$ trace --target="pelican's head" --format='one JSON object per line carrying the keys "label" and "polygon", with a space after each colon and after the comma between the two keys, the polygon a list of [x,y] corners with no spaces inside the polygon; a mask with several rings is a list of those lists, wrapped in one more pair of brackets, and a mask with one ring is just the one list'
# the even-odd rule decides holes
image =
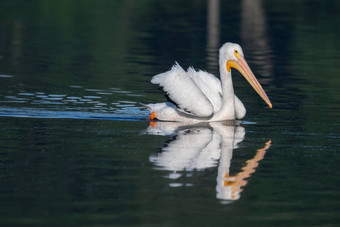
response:
{"label": "pelican's head", "polygon": [[224,61],[233,60],[237,60],[235,53],[239,55],[244,56],[243,51],[240,45],[239,44],[227,42],[220,48],[220,58],[224,60]]}
{"label": "pelican's head", "polygon": [[231,68],[234,68],[238,70],[246,79],[260,96],[268,105],[272,109],[272,105],[270,101],[262,87],[258,81],[249,67],[244,57],[243,51],[240,45],[234,43],[226,42],[220,49],[220,66],[225,65],[228,72],[230,72]]}

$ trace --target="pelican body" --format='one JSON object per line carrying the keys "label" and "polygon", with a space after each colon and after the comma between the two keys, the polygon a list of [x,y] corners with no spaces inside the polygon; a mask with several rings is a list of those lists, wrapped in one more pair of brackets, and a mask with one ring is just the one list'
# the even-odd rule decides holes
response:
{"label": "pelican body", "polygon": [[231,68],[237,69],[246,79],[265,102],[272,108],[272,105],[264,90],[245,61],[242,49],[238,44],[227,42],[220,48],[219,53],[220,80],[211,74],[201,70],[197,71],[190,66],[186,72],[177,62],[169,71],[156,75],[152,77],[151,83],[159,85],[166,93],[172,102],[159,103],[146,105],[150,113],[150,120],[156,119],[164,121],[197,122],[208,122],[241,119],[246,115],[246,110],[243,104],[234,92],[231,74]]}

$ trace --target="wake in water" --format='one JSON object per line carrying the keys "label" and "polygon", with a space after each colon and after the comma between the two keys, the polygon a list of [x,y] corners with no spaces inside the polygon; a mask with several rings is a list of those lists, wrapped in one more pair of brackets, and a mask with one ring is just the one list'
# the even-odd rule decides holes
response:
{"label": "wake in water", "polygon": [[[107,90],[93,89],[84,88],[81,86],[70,86],[72,95],[62,94],[49,94],[40,91],[34,92],[28,92],[24,90],[21,90],[17,92],[9,91],[0,95],[0,116],[37,118],[63,118],[86,119],[126,120],[134,121],[145,120],[148,113],[145,107],[139,105],[138,102],[122,100],[136,96],[140,96],[127,91],[122,90],[118,88],[111,88]],[[118,101],[112,99],[112,97],[120,100]]]}

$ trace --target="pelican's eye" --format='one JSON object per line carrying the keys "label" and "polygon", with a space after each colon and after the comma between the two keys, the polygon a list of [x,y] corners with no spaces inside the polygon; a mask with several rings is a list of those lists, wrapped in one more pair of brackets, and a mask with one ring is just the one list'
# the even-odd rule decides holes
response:
{"label": "pelican's eye", "polygon": [[234,50],[234,55],[238,58],[240,58],[238,50]]}

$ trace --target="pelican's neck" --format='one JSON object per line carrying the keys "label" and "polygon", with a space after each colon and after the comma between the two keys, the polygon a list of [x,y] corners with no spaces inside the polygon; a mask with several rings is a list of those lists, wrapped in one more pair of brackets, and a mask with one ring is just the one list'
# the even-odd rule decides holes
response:
{"label": "pelican's neck", "polygon": [[231,72],[227,72],[226,65],[225,61],[221,60],[221,56],[220,58],[220,63],[219,61],[220,71],[220,77],[222,89],[222,107],[219,112],[218,112],[214,115],[215,120],[234,120],[235,118],[235,105],[234,92],[231,74]]}

